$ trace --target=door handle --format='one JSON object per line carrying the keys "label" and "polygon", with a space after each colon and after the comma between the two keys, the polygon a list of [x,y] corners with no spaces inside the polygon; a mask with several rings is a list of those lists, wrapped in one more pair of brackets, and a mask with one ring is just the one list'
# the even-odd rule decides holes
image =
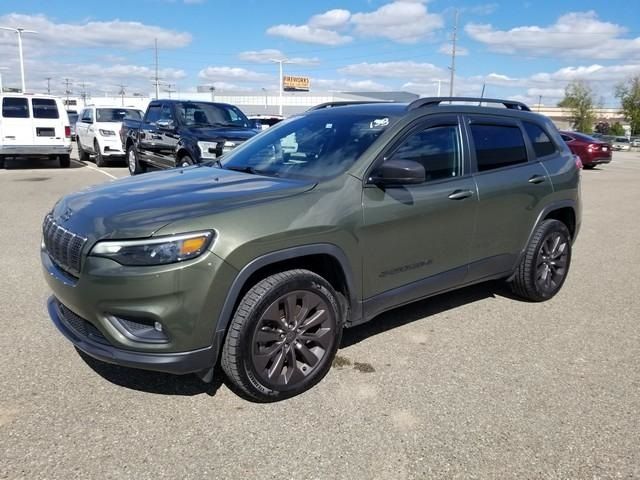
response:
{"label": "door handle", "polygon": [[448,198],[454,200],[459,200],[471,197],[473,195],[473,191],[469,190],[456,190],[449,195]]}
{"label": "door handle", "polygon": [[533,175],[528,181],[529,183],[534,184],[539,184],[545,182],[546,178],[545,176],[541,175]]}

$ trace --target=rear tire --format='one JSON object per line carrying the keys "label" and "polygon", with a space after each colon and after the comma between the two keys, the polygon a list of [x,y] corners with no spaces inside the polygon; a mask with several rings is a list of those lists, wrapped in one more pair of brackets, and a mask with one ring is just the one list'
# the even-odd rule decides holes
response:
{"label": "rear tire", "polygon": [[138,158],[135,150],[135,146],[132,144],[127,147],[127,156],[126,154],[128,168],[131,176],[135,175],[145,173],[147,169],[146,170],[146,165],[142,164],[141,163]]}
{"label": "rear tire", "polygon": [[77,137],[77,144],[79,160],[83,162],[89,161],[90,159],[89,153],[85,151],[81,144],[79,137]]}
{"label": "rear tire", "polygon": [[295,396],[309,389],[320,381],[330,368],[341,339],[343,322],[338,296],[332,287],[325,279],[310,271],[298,269],[272,275],[254,285],[243,297],[236,310],[228,330],[222,352],[221,365],[227,377],[240,392],[256,402],[272,402]]}
{"label": "rear tire", "polygon": [[94,142],[95,159],[95,163],[97,167],[105,167],[106,165],[106,161],[101,152],[100,147],[96,139]]}
{"label": "rear tire", "polygon": [[0,169],[6,168],[5,167],[5,158],[2,156],[0,156]]}
{"label": "rear tire", "polygon": [[70,166],[70,157],[69,153],[64,155],[60,155],[58,156],[60,167],[61,168],[69,168]]}
{"label": "rear tire", "polygon": [[583,169],[585,169],[590,170],[595,168],[595,165],[591,164],[584,165],[583,163]]}
{"label": "rear tire", "polygon": [[514,293],[524,299],[536,302],[547,301],[557,294],[566,279],[569,270],[571,258],[571,235],[566,225],[558,220],[549,219],[541,222],[536,229],[520,263],[510,283],[511,288]]}

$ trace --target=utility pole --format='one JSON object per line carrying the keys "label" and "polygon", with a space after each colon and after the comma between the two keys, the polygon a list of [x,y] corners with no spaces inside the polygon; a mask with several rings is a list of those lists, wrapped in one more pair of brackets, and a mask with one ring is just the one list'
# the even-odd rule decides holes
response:
{"label": "utility pole", "polygon": [[82,90],[81,91],[81,97],[83,101],[83,106],[86,106],[87,100],[86,82],[82,82],[80,85]]}
{"label": "utility pole", "polygon": [[215,102],[215,93],[216,89],[215,86],[211,85],[209,88],[209,89],[211,93],[211,101],[214,102]]}
{"label": "utility pole", "polygon": [[155,40],[154,38],[155,54],[155,100],[159,99],[159,79],[158,52],[158,48],[157,37]]}
{"label": "utility pole", "polygon": [[459,11],[458,9],[455,10],[454,29],[453,27],[452,45],[452,54],[450,70],[450,83],[449,96],[452,97],[454,96],[454,87],[455,71],[456,49],[457,35],[458,19]]}
{"label": "utility pole", "polygon": [[65,85],[66,105],[67,110],[69,106],[69,95],[71,92],[69,89],[71,82],[69,78],[65,78],[64,81]]}
{"label": "utility pole", "polygon": [[537,111],[540,112],[541,107],[542,95],[539,95],[539,98],[538,107]]}
{"label": "utility pole", "polygon": [[25,82],[24,63],[22,43],[22,33],[32,33],[36,34],[38,32],[31,30],[29,30],[22,28],[0,27],[0,29],[14,32],[17,34],[18,38],[19,59],[20,63],[21,79],[22,92],[24,93],[26,90]]}
{"label": "utility pole", "polygon": [[173,84],[167,83],[167,87],[165,91],[168,93],[168,98],[171,99],[171,93],[177,91],[171,88],[177,85]]}
{"label": "utility pole", "polygon": [[47,94],[49,94],[51,93],[50,88],[50,82],[52,78],[53,77],[45,77],[45,78],[47,81]]}

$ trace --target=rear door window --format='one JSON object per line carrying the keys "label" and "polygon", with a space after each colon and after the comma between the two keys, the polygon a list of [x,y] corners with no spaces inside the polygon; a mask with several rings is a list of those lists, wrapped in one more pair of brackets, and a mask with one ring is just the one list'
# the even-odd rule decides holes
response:
{"label": "rear door window", "polygon": [[514,165],[528,163],[527,155],[523,134],[518,126],[506,125],[470,124],[470,127],[475,147],[478,171],[481,172],[510,166]]}
{"label": "rear door window", "polygon": [[2,103],[2,116],[5,118],[29,118],[29,111],[28,102],[26,98],[9,97],[4,97]]}
{"label": "rear door window", "polygon": [[557,151],[555,145],[547,134],[542,128],[535,124],[530,122],[522,122],[533,147],[537,158],[545,157],[553,154]]}
{"label": "rear door window", "polygon": [[32,98],[33,118],[50,119],[59,119],[59,114],[57,106],[55,100],[51,99],[44,99]]}

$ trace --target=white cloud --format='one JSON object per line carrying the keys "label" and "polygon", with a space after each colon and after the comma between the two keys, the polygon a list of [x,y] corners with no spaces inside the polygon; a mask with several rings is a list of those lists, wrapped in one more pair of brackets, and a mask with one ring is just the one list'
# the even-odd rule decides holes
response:
{"label": "white cloud", "polygon": [[333,9],[321,14],[315,15],[309,20],[308,25],[312,27],[334,29],[344,27],[349,21],[351,17],[351,13],[347,10],[341,9]]}
{"label": "white cloud", "polygon": [[[138,22],[116,20],[108,21],[90,21],[79,24],[65,23],[55,23],[43,15],[28,15],[12,13],[0,16],[0,25],[7,26],[19,25],[23,28],[37,31],[39,34],[25,35],[25,46],[36,47],[40,53],[47,54],[51,47],[89,47],[118,48],[128,50],[137,50],[153,46],[156,38],[160,48],[179,48],[189,45],[192,39],[191,34],[184,32],[180,32]],[[5,54],[6,46],[15,45],[15,33],[3,31],[0,35],[0,45]],[[0,54],[0,59],[5,55]]]}
{"label": "white cloud", "polygon": [[425,4],[417,1],[395,1],[382,6],[373,12],[365,13],[356,13],[352,15],[351,21],[355,26],[356,32],[364,36],[375,37],[384,37],[399,43],[414,43],[430,35],[435,31],[443,27],[444,23],[442,15],[429,13]]}
{"label": "white cloud", "polygon": [[292,63],[302,65],[315,65],[319,63],[319,59],[315,57],[311,58],[301,57],[289,57],[279,50],[275,49],[264,49],[259,51],[246,51],[239,54],[239,59],[249,62],[265,64],[270,63],[274,60],[279,60],[286,59]]}
{"label": "white cloud", "polygon": [[444,79],[448,77],[448,73],[443,69],[429,63],[421,63],[409,61],[398,61],[399,62],[362,63],[349,65],[338,70],[341,74],[355,76],[396,78],[410,80],[426,79],[431,80]]}
{"label": "white cloud", "polygon": [[237,67],[216,67],[210,66],[203,69],[198,73],[198,77],[202,80],[210,82],[220,82],[229,81],[245,83],[246,82],[255,82],[267,80],[271,78],[269,75]]}
{"label": "white cloud", "polygon": [[640,58],[640,38],[622,38],[626,31],[624,27],[613,23],[601,21],[595,11],[574,12],[563,15],[553,24],[547,27],[533,26],[523,26],[501,31],[488,24],[469,23],[465,27],[466,33],[473,39],[484,44],[493,51],[510,54],[519,53],[537,56],[544,56],[603,59],[612,59],[633,57]]}
{"label": "white cloud", "polygon": [[267,30],[267,34],[281,37],[300,42],[333,46],[342,45],[351,41],[352,37],[344,35],[332,30],[314,27],[307,25],[298,25],[283,24],[270,27]]}

